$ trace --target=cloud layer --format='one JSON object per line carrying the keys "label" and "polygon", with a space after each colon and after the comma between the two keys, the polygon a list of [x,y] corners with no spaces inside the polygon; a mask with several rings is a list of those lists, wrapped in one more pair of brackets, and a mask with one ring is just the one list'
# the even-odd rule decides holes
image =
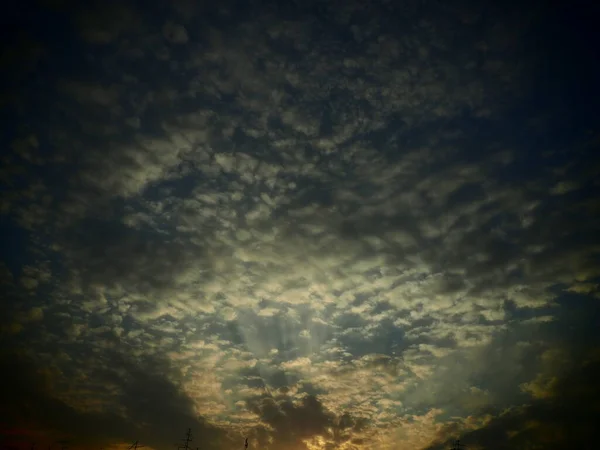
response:
{"label": "cloud layer", "polygon": [[[9,399],[0,411],[0,434],[8,441],[69,439],[72,446],[86,448],[140,441],[153,449],[168,448],[191,427],[197,446],[218,449],[240,444],[249,435],[251,448],[288,449],[436,448],[461,435],[470,448],[523,448],[546,440],[588,442],[596,401],[591,392],[598,353],[597,331],[600,234],[596,117],[566,89],[577,68],[549,81],[539,75],[553,57],[581,65],[574,38],[556,48],[537,45],[556,18],[553,11],[532,7],[524,11],[463,3],[319,2],[209,6],[179,0],[172,5],[121,3],[94,7],[44,1],[37,11],[19,15],[19,41],[26,50],[8,60],[13,74],[3,97],[14,118],[1,174],[3,226],[2,304],[3,398]],[[64,33],[51,39],[39,20],[46,15]],[[566,97],[571,99],[568,118],[564,114]]]}

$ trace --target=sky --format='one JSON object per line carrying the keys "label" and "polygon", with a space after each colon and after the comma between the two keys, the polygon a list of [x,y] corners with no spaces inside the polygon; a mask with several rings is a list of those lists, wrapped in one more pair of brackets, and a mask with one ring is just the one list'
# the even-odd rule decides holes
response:
{"label": "sky", "polygon": [[0,217],[0,448],[124,449],[137,440],[149,450],[174,449],[191,429],[192,447],[207,450],[241,449],[247,436],[250,449],[293,450],[447,449],[456,438],[469,450],[592,448],[600,407],[600,111],[600,54],[594,8],[581,2],[493,2],[417,0],[193,1],[115,1],[27,0],[2,6]]}

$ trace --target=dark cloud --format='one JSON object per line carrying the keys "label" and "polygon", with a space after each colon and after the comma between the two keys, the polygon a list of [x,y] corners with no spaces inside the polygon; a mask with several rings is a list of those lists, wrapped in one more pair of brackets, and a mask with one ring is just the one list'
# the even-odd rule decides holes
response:
{"label": "dark cloud", "polygon": [[[556,449],[572,446],[585,448],[591,444],[594,433],[593,421],[600,407],[600,399],[595,380],[600,370],[600,339],[594,330],[600,317],[600,309],[596,301],[583,295],[564,293],[558,299],[564,309],[558,320],[553,322],[534,324],[515,324],[511,329],[499,334],[490,346],[491,351],[483,353],[476,363],[480,369],[466,373],[461,367],[467,361],[459,361],[450,379],[455,380],[455,388],[437,392],[442,397],[435,400],[439,403],[447,402],[455,406],[465,400],[466,393],[461,390],[460,381],[466,376],[471,377],[471,383],[481,387],[494,395],[494,400],[480,412],[493,415],[493,419],[482,428],[465,432],[457,425],[444,428],[440,434],[440,442],[430,446],[431,450],[446,448],[450,440],[459,438],[468,447],[480,447],[488,449],[523,449],[535,446]],[[524,392],[523,388],[530,379],[539,384],[533,392]],[[520,395],[514,396],[516,389],[522,389]],[[535,343],[529,340],[532,335],[538,339]],[[447,393],[455,393],[449,398],[444,398]],[[534,378],[538,370],[542,378]],[[557,356],[549,356],[548,349]]]}
{"label": "dark cloud", "polygon": [[204,448],[221,448],[229,443],[226,434],[217,428],[206,423],[204,419],[197,414],[192,400],[170,381],[165,377],[172,371],[160,366],[160,362],[151,360],[139,368],[126,363],[127,381],[120,397],[120,404],[125,407],[133,422],[137,424],[143,424],[139,433],[155,445],[167,447],[173,444],[174,439],[178,440],[180,436],[173,436],[173,432],[183,433],[188,427],[194,431],[195,441]]}
{"label": "dark cloud", "polygon": [[[535,447],[550,449],[579,448],[591,448],[595,439],[595,418],[600,412],[600,397],[596,379],[600,376],[600,362],[596,354],[594,359],[580,362],[579,366],[552,385],[551,391],[547,393],[548,397],[520,407],[513,407],[492,420],[482,428],[462,434],[459,439],[467,448],[506,449],[523,449]],[[427,447],[432,450],[447,448],[451,440],[446,437],[445,442]],[[447,428],[443,433],[449,436],[457,432]]]}
{"label": "dark cloud", "polygon": [[6,426],[13,427],[26,427],[32,430],[39,429],[47,430],[61,437],[74,438],[78,440],[84,439],[97,445],[116,439],[130,440],[135,437],[135,430],[130,423],[115,414],[109,413],[90,413],[80,412],[58,399],[52,396],[50,380],[45,376],[39,373],[39,369],[32,365],[26,360],[4,353],[2,357],[1,369],[2,377],[1,385],[3,402],[0,410],[2,423]]}
{"label": "dark cloud", "polygon": [[[107,445],[120,441],[132,442],[138,440],[154,447],[167,447],[176,443],[188,428],[193,429],[197,441],[204,448],[221,448],[229,442],[226,433],[208,424],[196,414],[192,400],[180,391],[167,377],[170,369],[155,358],[140,365],[128,361],[117,355],[110,358],[110,367],[96,370],[92,376],[94,381],[104,385],[108,383],[117,387],[116,403],[109,405],[107,412],[93,412],[94,404],[87,404],[88,399],[83,399],[82,409],[74,408],[56,396],[57,374],[52,371],[35,366],[27,358],[4,351],[0,367],[2,375],[1,388],[3,401],[0,410],[0,423],[7,427],[18,428],[28,427],[30,431],[43,430],[59,438],[65,438],[78,447]],[[115,405],[124,411],[114,410]]]}
{"label": "dark cloud", "polygon": [[137,292],[160,292],[168,289],[176,284],[176,277],[193,264],[197,267],[204,259],[203,249],[189,242],[182,236],[178,238],[168,234],[149,229],[137,229],[114,220],[98,218],[90,218],[77,223],[77,226],[68,230],[63,241],[66,247],[63,254],[68,266],[78,273],[85,285],[117,286]]}
{"label": "dark cloud", "polygon": [[[313,395],[307,395],[300,401],[294,402],[290,399],[276,400],[271,397],[257,398],[249,401],[249,406],[252,411],[260,415],[265,424],[272,428],[268,433],[263,430],[258,430],[257,438],[261,447],[274,448],[308,448],[304,442],[319,437],[323,438],[326,449],[337,448],[341,445],[350,443],[352,433],[360,432],[366,424],[364,420],[357,420],[346,414],[339,417],[329,411]],[[274,439],[269,442],[270,438]]]}

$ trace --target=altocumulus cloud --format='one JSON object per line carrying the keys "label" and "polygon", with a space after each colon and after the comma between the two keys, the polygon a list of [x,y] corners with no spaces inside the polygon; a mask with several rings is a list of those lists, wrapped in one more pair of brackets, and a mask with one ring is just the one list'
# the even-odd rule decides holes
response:
{"label": "altocumulus cloud", "polygon": [[[459,435],[471,448],[560,448],[566,441],[589,442],[597,400],[593,385],[598,362],[599,207],[596,114],[583,101],[597,90],[584,75],[597,70],[584,42],[585,22],[574,35],[563,12],[534,6],[521,10],[455,2],[228,2],[214,6],[180,0],[171,4],[126,2],[88,6],[71,2],[42,2],[29,11],[14,11],[15,45],[3,60],[10,73],[3,88],[3,103],[11,113],[1,172],[3,261],[1,268],[2,399],[0,436],[16,445],[65,439],[81,449],[139,441],[155,449],[169,448],[190,427],[198,446],[219,449],[239,445],[249,435],[251,448],[289,449],[438,448]],[[556,30],[568,32],[560,42]]]}

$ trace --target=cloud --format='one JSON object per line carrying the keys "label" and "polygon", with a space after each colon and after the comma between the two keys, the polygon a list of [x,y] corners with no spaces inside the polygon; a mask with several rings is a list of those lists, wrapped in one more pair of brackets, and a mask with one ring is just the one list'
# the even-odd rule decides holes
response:
{"label": "cloud", "polygon": [[[556,355],[570,354],[564,370],[595,343],[592,321],[600,271],[598,263],[597,138],[575,127],[565,137],[564,109],[553,96],[531,88],[544,58],[530,40],[545,17],[532,9],[512,15],[484,5],[393,4],[384,2],[333,4],[314,2],[279,7],[241,8],[224,5],[161,6],[152,2],[142,9],[128,5],[82,6],[57,14],[85,39],[70,47],[49,37],[46,47],[55,67],[15,90],[17,122],[3,172],[2,239],[13,244],[2,269],[2,333],[32,361],[14,363],[18,370],[5,389],[21,418],[10,423],[25,427],[30,416],[41,429],[68,433],[70,422],[101,444],[146,439],[149,447],[167,446],[189,426],[215,450],[248,433],[254,447],[341,448],[424,447],[447,432],[482,437],[527,415],[540,422],[536,408],[545,408],[566,376]],[[534,109],[532,97],[546,98],[560,114]],[[22,410],[16,393],[43,407]],[[41,367],[48,367],[47,388],[33,374]]]}
{"label": "cloud", "polygon": [[[461,441],[470,448],[526,448],[532,445],[542,445],[546,448],[557,449],[569,446],[590,446],[594,439],[593,417],[599,412],[599,401],[595,382],[600,366],[597,359],[583,362],[571,372],[547,386],[542,395],[535,399],[531,404],[509,409],[479,429],[467,432],[461,436]],[[445,448],[446,443],[427,447],[431,449]]]}
{"label": "cloud", "polygon": [[[100,369],[104,387],[116,386],[118,401],[116,405],[111,402],[96,412],[91,398],[85,399],[77,408],[58,398],[53,391],[59,381],[51,370],[37,368],[24,358],[5,354],[2,360],[4,377],[2,385],[3,394],[2,423],[9,426],[27,425],[32,430],[45,430],[60,438],[65,438],[78,447],[89,445],[103,445],[117,441],[132,441],[140,439],[140,435],[154,446],[166,446],[172,443],[173,435],[163,433],[167,430],[180,428],[182,434],[188,426],[193,428],[203,440],[203,445],[209,448],[220,448],[227,440],[226,435],[221,431],[204,423],[195,413],[190,399],[183,395],[165,376],[166,372],[159,371],[155,361],[145,367],[136,367],[118,357],[112,359],[110,368]],[[70,380],[72,392],[66,391],[63,395],[78,395],[74,385],[75,380]],[[117,404],[121,410],[113,410]]]}
{"label": "cloud", "polygon": [[100,219],[93,219],[78,224],[77,229],[68,232],[68,237],[63,254],[69,265],[75,269],[86,285],[96,285],[109,287],[120,286],[127,290],[132,289],[138,292],[160,291],[168,288],[193,260],[196,268],[203,257],[201,248],[191,245],[155,231],[138,230],[117,222]]}
{"label": "cloud", "polygon": [[163,28],[163,33],[165,37],[170,43],[177,44],[185,44],[188,40],[188,34],[185,28],[181,25],[170,22],[167,22]]}
{"label": "cloud", "polygon": [[108,439],[112,436],[127,437],[130,432],[126,423],[121,423],[118,417],[110,415],[78,413],[69,406],[60,401],[53,398],[48,392],[50,388],[47,377],[35,375],[35,369],[22,360],[8,359],[4,354],[3,361],[3,367],[4,379],[2,385],[3,394],[2,423],[9,426],[26,425],[32,429],[38,428],[45,428],[59,433],[80,433],[79,438],[87,435],[91,438],[101,438]]}
{"label": "cloud", "polygon": [[256,438],[258,446],[272,448],[292,447],[297,448],[314,448],[313,445],[330,448],[353,448],[352,438],[354,433],[359,433],[365,425],[364,421],[357,420],[348,415],[336,416],[325,409],[319,401],[313,396],[308,395],[296,401],[285,399],[278,401],[269,397],[258,398],[250,402],[249,408],[258,414],[269,431],[258,429]]}
{"label": "cloud", "polygon": [[77,27],[81,34],[82,38],[91,44],[109,44],[126,35],[139,30],[142,25],[139,12],[129,4],[111,2],[102,6],[96,5],[91,5],[86,8],[82,8],[74,14]]}

